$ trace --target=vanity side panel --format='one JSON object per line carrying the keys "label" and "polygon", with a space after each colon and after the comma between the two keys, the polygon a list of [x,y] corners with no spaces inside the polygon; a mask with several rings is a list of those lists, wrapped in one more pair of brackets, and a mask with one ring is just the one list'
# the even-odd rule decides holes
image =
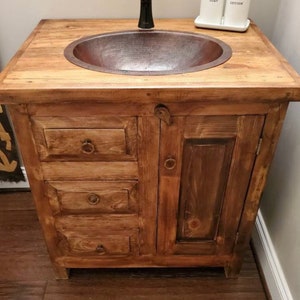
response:
{"label": "vanity side panel", "polygon": [[271,106],[267,115],[266,118],[262,134],[262,142],[254,165],[242,214],[235,246],[232,257],[227,263],[225,269],[226,276],[230,278],[238,277],[240,271],[242,266],[243,258],[250,241],[252,231],[256,218],[263,190],[265,186],[271,163],[273,159],[288,106],[288,102]]}
{"label": "vanity side panel", "polygon": [[57,278],[68,278],[68,273],[67,269],[59,265],[54,261],[62,254],[57,247],[58,236],[54,226],[54,217],[53,219],[51,208],[48,201],[40,201],[45,197],[45,193],[43,181],[43,176],[40,163],[38,159],[38,154],[36,150],[34,139],[31,129],[31,125],[30,120],[27,114],[27,105],[10,105],[8,107],[11,118],[14,125],[15,133],[19,144],[22,157],[24,163],[32,193],[36,208],[39,221],[42,227],[45,240],[55,273]]}

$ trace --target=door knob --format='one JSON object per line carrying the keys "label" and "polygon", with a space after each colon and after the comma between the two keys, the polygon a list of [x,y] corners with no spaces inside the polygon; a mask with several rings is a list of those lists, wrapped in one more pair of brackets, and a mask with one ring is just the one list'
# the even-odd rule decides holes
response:
{"label": "door knob", "polygon": [[167,158],[164,163],[164,167],[169,170],[173,170],[176,166],[176,160],[173,158]]}

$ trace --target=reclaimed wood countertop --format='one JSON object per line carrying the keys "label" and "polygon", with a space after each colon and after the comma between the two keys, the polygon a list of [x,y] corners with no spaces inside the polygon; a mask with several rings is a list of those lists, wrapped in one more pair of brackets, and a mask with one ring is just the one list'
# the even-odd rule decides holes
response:
{"label": "reclaimed wood countertop", "polygon": [[214,30],[200,29],[195,27],[192,19],[155,19],[155,29],[185,31],[204,34],[220,39],[231,46],[233,53],[232,58],[224,64],[207,70],[191,73],[155,76],[134,76],[103,73],[87,70],[74,65],[65,59],[63,52],[66,46],[73,41],[86,36],[116,31],[131,30],[137,29],[137,19],[101,19],[79,19],[77,20],[42,20],[35,29],[0,75],[0,102],[4,104],[31,103],[47,103],[88,100],[93,101],[121,101],[128,100],[133,102],[162,101],[166,102],[171,101],[216,101],[255,102],[259,101],[268,102],[286,102],[300,100],[300,81],[299,76],[253,22],[247,32],[241,33]]}

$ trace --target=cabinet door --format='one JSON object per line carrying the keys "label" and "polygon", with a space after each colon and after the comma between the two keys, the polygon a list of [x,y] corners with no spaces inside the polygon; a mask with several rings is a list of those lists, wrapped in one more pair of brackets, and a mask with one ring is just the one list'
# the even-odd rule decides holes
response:
{"label": "cabinet door", "polygon": [[231,253],[235,242],[240,218],[259,142],[264,120],[263,116],[199,116],[173,117],[171,125],[161,122],[159,181],[158,244],[158,253],[166,255],[174,254],[193,255],[223,255]]}

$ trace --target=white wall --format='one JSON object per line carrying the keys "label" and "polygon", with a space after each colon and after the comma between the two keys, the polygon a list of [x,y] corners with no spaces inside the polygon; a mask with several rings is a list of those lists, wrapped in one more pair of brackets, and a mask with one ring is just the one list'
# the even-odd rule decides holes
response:
{"label": "white wall", "polygon": [[[36,25],[40,19],[49,18],[138,18],[140,1],[138,0],[41,0],[0,0],[0,70],[6,65],[8,61],[17,50]],[[153,14],[155,18],[189,17],[194,18],[199,14],[200,0],[153,0]],[[272,26],[276,10],[278,6],[277,2],[281,0],[252,0],[250,16],[263,28],[266,34],[271,33]]]}
{"label": "white wall", "polygon": [[[267,226],[279,260],[284,273],[292,295],[295,300],[300,298],[300,263],[299,259],[300,253],[300,103],[295,103],[290,105],[280,140],[270,173],[267,185],[262,202],[261,211]],[[300,27],[300,0],[280,0],[280,4],[272,37],[272,40],[275,45],[300,74],[300,37],[299,33]]]}
{"label": "white wall", "polygon": [[280,0],[251,0],[250,14],[250,18],[252,18],[260,27],[266,35],[270,38],[272,37],[274,29],[274,25],[276,21]]}
{"label": "white wall", "polygon": [[[140,0],[46,0],[0,0],[0,69],[5,66],[8,61],[17,50],[21,44],[37,24],[40,19],[49,18],[138,18],[140,6]],[[196,17],[199,12],[199,0],[153,0],[153,14],[155,18],[164,17],[170,18],[173,17]]]}

